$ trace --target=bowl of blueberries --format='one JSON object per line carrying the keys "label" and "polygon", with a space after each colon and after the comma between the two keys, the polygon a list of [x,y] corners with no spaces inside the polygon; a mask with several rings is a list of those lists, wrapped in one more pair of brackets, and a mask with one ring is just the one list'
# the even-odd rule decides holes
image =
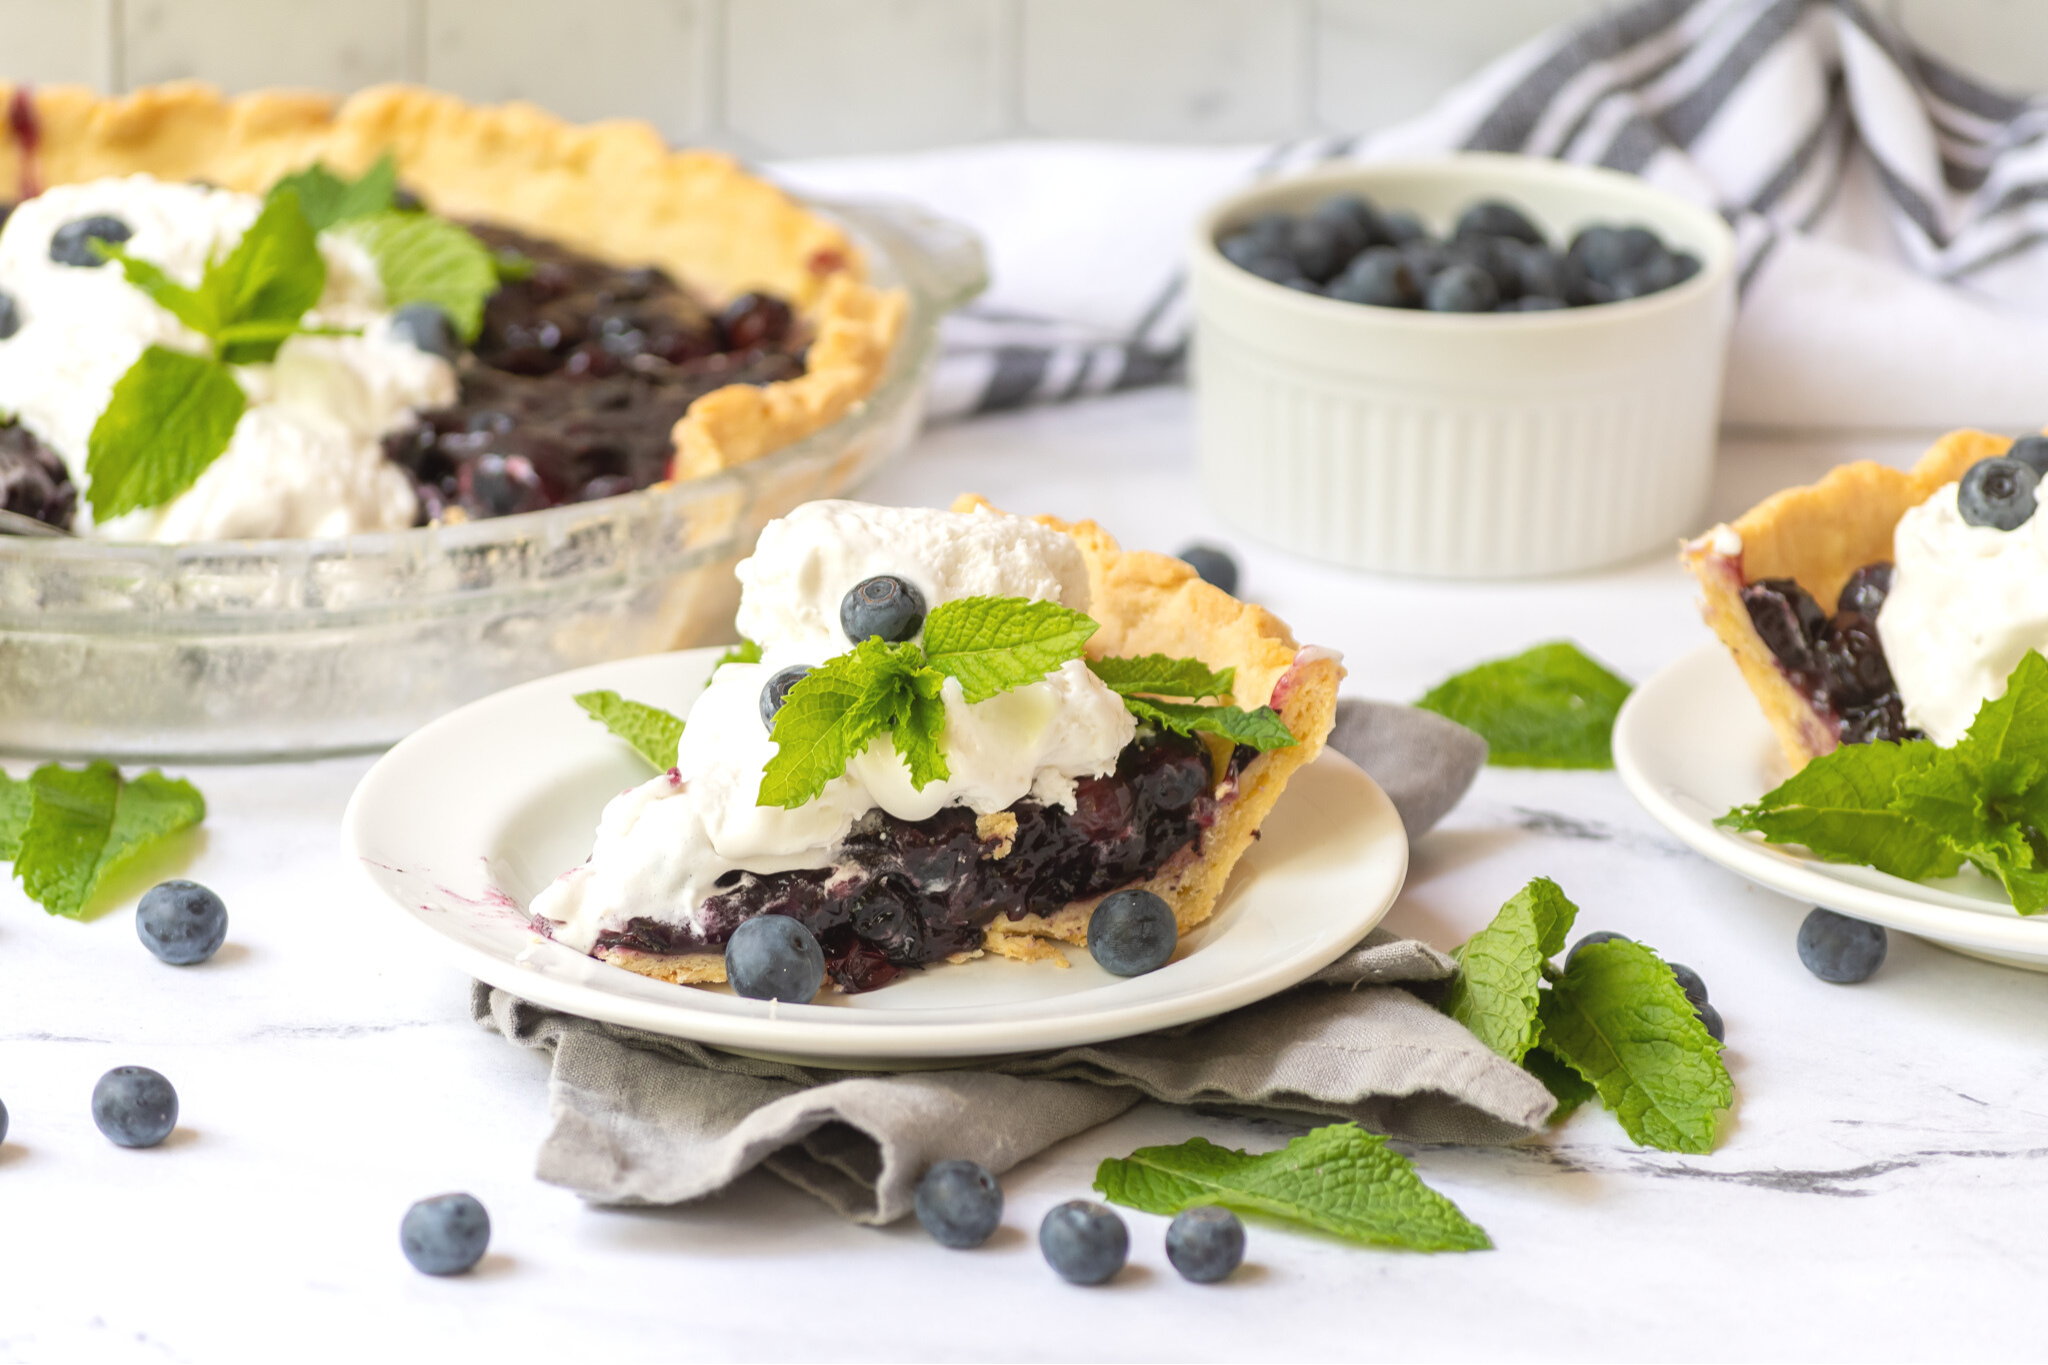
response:
{"label": "bowl of blueberries", "polygon": [[1198,441],[1203,488],[1217,512],[1256,537],[1327,562],[1377,572],[1460,578],[1513,578],[1587,571],[1668,547],[1697,522],[1711,475],[1727,342],[1734,308],[1734,239],[1720,214],[1621,173],[1535,158],[1469,152],[1422,161],[1342,165],[1263,183],[1216,206],[1196,225],[1192,253]]}

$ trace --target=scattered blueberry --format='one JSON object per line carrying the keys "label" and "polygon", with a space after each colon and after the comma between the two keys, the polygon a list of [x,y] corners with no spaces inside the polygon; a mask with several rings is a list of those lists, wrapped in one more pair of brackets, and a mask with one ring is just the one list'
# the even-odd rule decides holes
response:
{"label": "scattered blueberry", "polygon": [[1593,944],[1620,939],[1625,939],[1625,935],[1611,931],[1595,931],[1585,935],[1573,944],[1567,955],[1565,964],[1567,969],[1582,949]]}
{"label": "scattered blueberry", "polygon": [[2028,521],[2036,510],[2036,490],[2041,478],[2029,465],[2014,459],[1995,457],[1978,462],[1967,471],[1960,482],[1957,506],[1962,520],[1969,525],[2011,531]]}
{"label": "scattered blueberry", "polygon": [[0,340],[11,338],[20,330],[21,317],[18,303],[14,296],[4,291],[0,291]]}
{"label": "scattered blueberry", "polygon": [[119,218],[107,215],[93,215],[68,222],[57,229],[52,238],[49,254],[52,262],[73,267],[95,268],[105,264],[105,259],[94,250],[90,243],[95,240],[111,245],[117,245],[130,239],[133,230]]}
{"label": "scattered blueberry", "polygon": [[1725,1024],[1717,1008],[1709,1002],[1696,1005],[1696,1014],[1711,1037],[1717,1042],[1725,1042]]}
{"label": "scattered blueberry", "polygon": [[1420,306],[1422,298],[1421,282],[1415,267],[1401,249],[1389,246],[1375,246],[1362,251],[1329,285],[1326,291],[1330,297],[1348,302],[1388,307],[1412,308]]}
{"label": "scattered blueberry", "polygon": [[922,596],[915,587],[900,578],[885,575],[866,579],[848,591],[842,599],[840,618],[843,630],[851,641],[859,643],[876,636],[890,643],[908,641],[915,637],[923,625],[926,609]]}
{"label": "scattered blueberry", "polygon": [[1193,568],[1202,580],[1229,594],[1235,594],[1239,579],[1239,571],[1236,561],[1228,552],[1218,547],[1202,543],[1191,543],[1178,551],[1176,557]]}
{"label": "scattered blueberry", "polygon": [[981,1246],[1000,1224],[1004,1201],[1001,1189],[993,1175],[979,1163],[963,1160],[946,1160],[933,1165],[921,1179],[915,1191],[914,1206],[919,1223],[941,1244],[957,1250]]}
{"label": "scattered blueberry", "polygon": [[1227,1209],[1212,1205],[1188,1209],[1175,1216],[1166,1232],[1166,1249],[1169,1261],[1184,1278],[1197,1283],[1213,1283],[1228,1277],[1242,1263],[1245,1247],[1245,1230],[1239,1218]]}
{"label": "scattered blueberry", "polygon": [[461,355],[461,347],[447,314],[436,305],[424,302],[414,302],[402,306],[392,313],[390,329],[393,336],[410,344],[422,352],[440,357],[453,365]]}
{"label": "scattered blueberry", "polygon": [[789,1003],[807,1003],[815,997],[824,982],[824,953],[810,929],[797,920],[784,915],[764,914],[741,922],[726,943],[725,961],[728,983],[737,995],[751,999],[766,999]]}
{"label": "scattered blueberry", "polygon": [[2028,435],[2018,438],[2005,453],[2005,458],[2016,460],[2034,470],[2037,475],[2048,478],[2048,436],[2038,435]]}
{"label": "scattered blueberry", "polygon": [[1454,229],[1454,240],[1464,241],[1476,237],[1504,237],[1539,245],[1545,240],[1542,232],[1527,216],[1514,206],[1499,200],[1485,200],[1472,205],[1461,214]]}
{"label": "scattered blueberry", "polygon": [[1128,1231],[1123,1221],[1112,1209],[1087,1200],[1073,1200],[1053,1208],[1042,1222],[1039,1233],[1041,1251],[1050,1266],[1065,1280],[1075,1284],[1094,1285],[1106,1282],[1122,1268],[1128,1255]]}
{"label": "scattered blueberry", "polygon": [[477,1198],[467,1193],[452,1193],[421,1200],[409,1206],[401,1222],[400,1245],[407,1260],[419,1271],[434,1275],[455,1275],[469,1270],[481,1260],[489,1244],[491,1228],[488,1212]]}
{"label": "scattered blueberry", "polygon": [[1684,964],[1673,962],[1667,964],[1689,1002],[1696,1008],[1705,1005],[1709,999],[1706,985],[1697,972]]}
{"label": "scattered blueberry", "polygon": [[148,1067],[120,1066],[106,1072],[95,1086],[90,1106],[95,1124],[108,1139],[121,1146],[135,1148],[153,1147],[163,1142],[175,1128],[179,1109],[175,1090],[164,1076]]}
{"label": "scattered blueberry", "polygon": [[1797,948],[1802,963],[1818,978],[1834,984],[1855,984],[1869,979],[1884,962],[1889,944],[1885,927],[1817,907],[1804,919],[1797,936]]}
{"label": "scattered blueberry", "polygon": [[1854,612],[1875,620],[1889,592],[1893,577],[1893,565],[1887,561],[1858,568],[1846,582],[1838,598],[1837,613]]}
{"label": "scattered blueberry", "polygon": [[227,928],[227,911],[220,897],[207,887],[187,880],[171,880],[157,885],[143,896],[137,908],[135,923],[140,940],[160,960],[175,965],[192,965],[209,959],[223,944]]}
{"label": "scattered blueberry", "polygon": [[791,688],[812,670],[808,665],[793,665],[777,672],[763,686],[759,701],[759,708],[764,727],[772,732],[776,717],[786,700]]}
{"label": "scattered blueberry", "polygon": [[1097,963],[1112,974],[1128,977],[1149,973],[1164,965],[1176,949],[1178,932],[1174,913],[1163,898],[1152,892],[1133,888],[1112,893],[1099,902],[1089,919],[1088,948]]}
{"label": "scattered blueberry", "polygon": [[1431,311],[1472,313],[1493,311],[1499,299],[1498,285],[1490,274],[1477,266],[1464,262],[1455,262],[1447,266],[1430,280],[1425,296],[1425,307]]}

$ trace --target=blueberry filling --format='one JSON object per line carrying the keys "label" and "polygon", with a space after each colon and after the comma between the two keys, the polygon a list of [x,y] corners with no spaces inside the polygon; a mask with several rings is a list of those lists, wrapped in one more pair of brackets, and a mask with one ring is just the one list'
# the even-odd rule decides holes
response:
{"label": "blueberry filling", "polygon": [[981,947],[984,928],[998,915],[1052,914],[1074,900],[1097,896],[1152,876],[1183,850],[1198,846],[1202,831],[1215,819],[1214,776],[1205,747],[1194,739],[1165,734],[1139,739],[1125,749],[1113,775],[1078,782],[1074,812],[1028,799],[1011,806],[1015,832],[982,832],[972,811],[952,806],[925,820],[910,823],[873,810],[854,826],[836,867],[769,874],[740,873],[701,907],[705,933],[644,916],[599,936],[596,946],[666,954],[719,951],[741,922],[762,914],[786,914],[810,928],[824,954],[827,974],[849,993],[878,988],[907,970]]}
{"label": "blueberry filling", "polygon": [[1791,579],[1764,579],[1743,586],[1741,596],[1753,624],[1789,681],[1844,743],[1920,738],[1920,732],[1906,725],[1902,702],[1885,657],[1875,619],[1890,585],[1892,565],[1881,563],[1862,567],[1845,584],[1831,618],[1805,590]]}
{"label": "blueberry filling", "polygon": [[64,529],[71,527],[76,504],[76,489],[62,460],[16,420],[0,421],[0,508]]}

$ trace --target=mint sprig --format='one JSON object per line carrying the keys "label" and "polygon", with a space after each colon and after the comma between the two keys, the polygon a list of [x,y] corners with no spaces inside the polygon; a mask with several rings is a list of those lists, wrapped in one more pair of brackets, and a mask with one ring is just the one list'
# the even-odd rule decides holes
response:
{"label": "mint sprig", "polygon": [[1177,697],[1195,700],[1228,696],[1234,683],[1234,667],[1214,671],[1195,659],[1174,659],[1161,653],[1135,657],[1114,657],[1089,661],[1088,667],[1107,687],[1121,695],[1151,694],[1160,697]]}
{"label": "mint sprig", "polygon": [[626,742],[659,771],[675,766],[679,741],[685,727],[683,721],[667,711],[646,704],[625,699],[616,691],[598,690],[575,695],[573,700],[614,735]]}
{"label": "mint sprig", "polygon": [[429,303],[442,311],[465,342],[474,342],[481,328],[484,304],[499,285],[498,269],[490,252],[469,232],[457,224],[430,214],[392,211],[378,213],[343,224],[338,230],[365,247],[378,268],[387,307],[394,310],[411,303]]}
{"label": "mint sprig", "polygon": [[928,666],[915,643],[888,644],[873,636],[848,653],[837,655],[807,674],[789,689],[771,732],[778,753],[766,764],[757,804],[794,809],[811,801],[881,734],[895,731],[897,752],[912,766],[913,786],[918,790],[950,775],[938,744],[945,716],[938,698],[944,677]]}
{"label": "mint sprig", "polygon": [[1611,732],[1618,710],[1632,688],[1567,641],[1540,645],[1515,656],[1478,665],[1435,686],[1415,704],[1477,731],[1489,744],[1488,762],[1497,766],[1600,769],[1612,767]]}
{"label": "mint sprig", "polygon": [[22,782],[0,775],[0,859],[10,860],[28,895],[52,915],[81,919],[95,894],[113,875],[164,840],[204,820],[205,801],[189,782],[167,778],[155,769],[126,781],[112,763],[97,761],[77,770],[47,763]]}
{"label": "mint sprig", "polygon": [[283,177],[271,187],[267,197],[274,199],[284,193],[294,194],[305,217],[315,231],[324,231],[340,223],[394,209],[398,173],[394,157],[387,151],[360,177],[351,181],[335,174],[321,162]]}
{"label": "mint sprig", "polygon": [[1386,1146],[1386,1139],[1348,1123],[1323,1126],[1291,1141],[1283,1150],[1256,1155],[1195,1138],[1179,1145],[1142,1148],[1125,1158],[1105,1160],[1098,1169],[1094,1188],[1112,1202],[1155,1214],[1171,1215],[1195,1206],[1215,1204],[1304,1226],[1364,1244],[1427,1251],[1466,1251],[1491,1249],[1491,1240],[1450,1201],[1424,1184],[1408,1160]]}
{"label": "mint sprig", "polygon": [[1083,645],[1099,628],[1094,619],[1053,602],[994,597],[969,597],[944,604],[929,615],[923,631],[923,650],[928,665],[938,673],[960,680],[965,700],[972,704],[1038,680],[1081,655]]}
{"label": "mint sprig", "polygon": [[[1194,699],[1228,696],[1234,683],[1234,667],[1216,671],[1193,659],[1174,659],[1157,653],[1133,658],[1112,657],[1090,661],[1089,667],[1104,684],[1124,698],[1127,709],[1142,722],[1178,734],[1210,733],[1263,752],[1295,745],[1298,741],[1271,706],[1245,710],[1233,705],[1198,705]],[[1189,698],[1189,701],[1167,701],[1169,697]]]}
{"label": "mint sprig", "polygon": [[1503,906],[1493,921],[1454,952],[1461,968],[1443,1000],[1441,1009],[1462,1024],[1492,1050],[1519,1065],[1539,1040],[1538,1007],[1544,966],[1562,950],[1577,911],[1554,881],[1537,877]]}

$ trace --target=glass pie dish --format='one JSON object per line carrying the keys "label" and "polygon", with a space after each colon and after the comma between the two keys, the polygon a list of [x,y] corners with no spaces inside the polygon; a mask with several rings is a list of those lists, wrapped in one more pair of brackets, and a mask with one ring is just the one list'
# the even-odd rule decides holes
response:
{"label": "glass pie dish", "polygon": [[900,204],[813,204],[809,207],[841,226],[866,253],[871,282],[907,292],[909,313],[879,385],[843,417],[804,439],[718,473],[610,498],[485,520],[334,538],[153,545],[0,535],[0,751],[30,755],[229,761],[378,750],[452,708],[522,681],[594,663],[728,639],[739,587],[731,572],[765,523],[805,500],[843,495],[912,440],[921,420],[940,318],[984,287],[982,248],[967,229]]}

